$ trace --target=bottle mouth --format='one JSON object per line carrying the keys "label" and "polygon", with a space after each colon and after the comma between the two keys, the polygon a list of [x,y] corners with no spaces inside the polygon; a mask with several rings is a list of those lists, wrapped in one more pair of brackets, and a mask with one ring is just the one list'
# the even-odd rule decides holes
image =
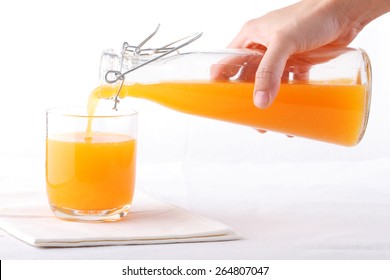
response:
{"label": "bottle mouth", "polygon": [[[121,61],[122,60],[120,56],[119,55],[115,53],[113,49],[108,49],[104,50],[101,56],[100,62],[99,73],[99,79],[101,84],[107,83],[106,78],[107,73],[110,71],[116,71],[120,72],[121,68],[120,65],[122,64]],[[114,77],[109,77],[112,78]]]}

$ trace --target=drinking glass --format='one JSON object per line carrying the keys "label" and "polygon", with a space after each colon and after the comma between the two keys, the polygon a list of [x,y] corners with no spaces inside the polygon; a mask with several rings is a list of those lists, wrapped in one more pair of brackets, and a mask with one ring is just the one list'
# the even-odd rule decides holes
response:
{"label": "drinking glass", "polygon": [[93,116],[87,114],[87,107],[65,107],[49,109],[46,113],[46,186],[49,203],[54,214],[59,218],[76,221],[116,221],[127,215],[133,198],[135,184],[136,164],[137,112],[128,109],[116,110],[109,108],[98,108]]}

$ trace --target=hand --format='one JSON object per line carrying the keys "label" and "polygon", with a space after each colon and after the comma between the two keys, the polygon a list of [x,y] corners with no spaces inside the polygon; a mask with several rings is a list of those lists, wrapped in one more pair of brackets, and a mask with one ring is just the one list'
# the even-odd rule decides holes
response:
{"label": "hand", "polygon": [[269,13],[259,18],[248,21],[235,38],[227,47],[232,48],[247,48],[265,50],[265,53],[256,71],[254,93],[254,104],[261,109],[266,108],[272,104],[279,90],[281,80],[288,58],[294,54],[300,54],[323,47],[330,48],[339,48],[347,46],[363,28],[371,20],[390,10],[390,0],[359,1],[331,0],[304,0],[290,6]]}

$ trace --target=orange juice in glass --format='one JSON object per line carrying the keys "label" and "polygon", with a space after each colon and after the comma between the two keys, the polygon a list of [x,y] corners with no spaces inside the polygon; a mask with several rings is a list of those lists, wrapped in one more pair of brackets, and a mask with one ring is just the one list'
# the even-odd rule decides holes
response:
{"label": "orange juice in glass", "polygon": [[118,220],[127,215],[133,198],[135,184],[136,154],[137,113],[133,111],[115,111],[109,108],[99,108],[94,115],[88,115],[86,107],[74,107],[72,108],[58,108],[48,110],[46,114],[47,133],[46,142],[46,182],[48,199],[53,213],[59,218],[78,221],[113,221]]}

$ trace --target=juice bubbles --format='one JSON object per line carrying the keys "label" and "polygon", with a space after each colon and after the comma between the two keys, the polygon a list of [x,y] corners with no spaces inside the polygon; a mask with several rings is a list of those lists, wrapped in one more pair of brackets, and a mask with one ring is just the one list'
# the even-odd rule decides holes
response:
{"label": "juice bubbles", "polygon": [[[58,217],[71,220],[102,221],[119,219],[127,214],[133,198],[135,181],[136,161],[135,115],[109,116],[96,115],[91,116],[76,114],[59,114],[48,112],[48,136],[46,140],[46,180],[48,200],[53,211]],[[115,129],[117,120],[121,118],[120,124],[122,132]],[[94,127],[93,131],[86,133],[87,123]],[[62,126],[58,126],[58,119],[62,119]],[[85,130],[78,129],[77,125]],[[127,134],[125,130],[132,131]],[[107,127],[103,128],[103,122]]]}
{"label": "juice bubbles", "polygon": [[[128,96],[147,99],[181,112],[231,122],[248,126],[258,129],[265,129],[290,135],[308,138],[346,146],[357,145],[364,133],[368,117],[369,97],[366,93],[366,86],[357,84],[343,84],[335,82],[326,84],[294,83],[282,83],[276,101],[268,108],[262,111],[253,105],[253,83],[222,81],[197,81],[195,82],[169,82],[150,84],[142,84],[124,85],[121,90],[121,97]],[[115,90],[109,86],[104,86],[95,92],[103,98],[110,97]]]}

